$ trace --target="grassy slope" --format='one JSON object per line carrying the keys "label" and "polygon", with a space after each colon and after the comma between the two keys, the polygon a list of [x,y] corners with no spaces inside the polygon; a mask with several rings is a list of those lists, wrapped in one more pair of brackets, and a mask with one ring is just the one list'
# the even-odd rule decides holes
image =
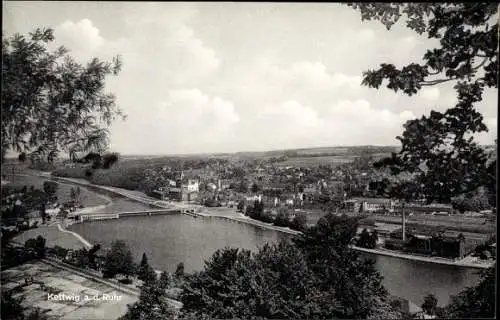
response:
{"label": "grassy slope", "polygon": [[46,246],[49,247],[60,246],[69,249],[79,249],[85,247],[76,237],[69,233],[65,233],[60,231],[56,225],[51,226],[43,226],[25,231],[13,238],[13,240],[22,244],[24,244],[28,239],[35,238],[38,236],[43,236],[46,240]]}
{"label": "grassy slope", "polygon": [[[48,180],[41,178],[37,177],[25,176],[15,176],[13,177],[8,177],[9,181],[9,185],[20,186],[28,186],[28,187],[32,185],[36,188],[43,189],[43,182]],[[88,207],[102,205],[108,202],[102,198],[97,196],[96,193],[90,191],[80,187],[81,191],[80,199],[83,206]],[[70,200],[70,191],[72,187],[71,185],[63,184],[59,184],[59,187],[57,191],[57,195],[59,203],[63,203]]]}

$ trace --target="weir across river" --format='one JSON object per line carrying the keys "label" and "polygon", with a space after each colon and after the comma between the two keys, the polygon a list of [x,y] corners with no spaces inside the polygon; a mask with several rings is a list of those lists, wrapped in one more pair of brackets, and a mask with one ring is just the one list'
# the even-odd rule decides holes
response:
{"label": "weir across river", "polygon": [[136,211],[130,212],[107,213],[87,214],[83,214],[79,215],[77,221],[82,222],[86,221],[107,220],[114,219],[118,219],[122,217],[139,216],[165,215],[173,214],[177,214],[181,213],[181,210],[175,209],[161,209],[159,210]]}

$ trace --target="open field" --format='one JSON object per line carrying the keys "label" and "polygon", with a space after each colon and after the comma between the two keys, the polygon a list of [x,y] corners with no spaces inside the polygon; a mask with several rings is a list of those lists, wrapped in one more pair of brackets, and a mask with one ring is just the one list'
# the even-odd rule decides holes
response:
{"label": "open field", "polygon": [[93,213],[115,213],[122,212],[143,211],[153,209],[149,205],[145,204],[135,201],[120,197],[112,197],[112,203],[108,206],[93,211]]}
{"label": "open field", "polygon": [[[7,185],[17,186],[21,187],[26,185],[27,186],[33,186],[39,189],[43,189],[43,185],[44,181],[48,181],[48,179],[32,176],[25,176],[16,175],[12,176],[9,176]],[[81,190],[80,201],[83,206],[88,207],[103,205],[109,202],[104,198],[100,196],[93,192],[81,187],[80,190]],[[63,203],[71,200],[70,195],[70,191],[74,186],[62,183],[58,183],[59,185],[57,192],[58,202]]]}
{"label": "open field", "polygon": [[[2,290],[14,290],[18,292],[15,297],[21,296],[25,298],[22,305],[30,310],[39,308],[51,319],[115,319],[123,315],[127,310],[127,304],[135,302],[137,297],[120,292],[106,285],[69,271],[55,267],[40,261],[28,263],[2,271]],[[52,295],[50,300],[49,293],[66,295],[66,299],[57,301]],[[33,283],[29,284],[24,283],[27,277],[33,277]],[[90,300],[85,300],[86,296]]]}
{"label": "open field", "polygon": [[301,157],[291,157],[286,160],[278,163],[281,166],[286,166],[305,167],[323,165],[340,165],[345,163],[349,163],[353,161],[355,157],[345,156],[315,156],[309,157],[305,156]]}
{"label": "open field", "polygon": [[[487,221],[483,218],[472,218],[459,215],[444,216],[434,216],[426,214],[416,215],[407,217],[407,223],[409,226],[413,225],[417,225],[435,227],[440,227],[455,231],[458,231],[474,233],[496,233],[496,223]],[[375,215],[372,217],[376,222],[381,222],[401,225],[401,216],[393,216]]]}
{"label": "open field", "polygon": [[85,246],[77,238],[70,233],[61,232],[58,228],[56,224],[51,226],[41,226],[37,228],[28,230],[21,233],[13,238],[13,241],[23,244],[29,239],[34,238],[41,236],[46,239],[46,246],[51,247],[58,246],[73,250],[82,248]]}

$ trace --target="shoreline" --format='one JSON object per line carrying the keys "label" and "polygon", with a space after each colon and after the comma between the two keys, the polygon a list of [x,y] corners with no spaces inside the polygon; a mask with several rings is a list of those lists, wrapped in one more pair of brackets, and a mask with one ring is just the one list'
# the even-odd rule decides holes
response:
{"label": "shoreline", "polygon": [[[351,246],[352,249],[362,252],[408,260],[439,264],[466,268],[485,269],[490,267],[493,263],[485,264],[481,264],[465,261],[463,262],[450,260],[445,258],[440,258],[419,256],[382,249],[368,249],[355,246]],[[273,226],[254,219],[243,217],[234,217],[215,214],[206,214],[199,212],[190,213],[191,216],[205,218],[210,217],[227,219],[232,221],[244,223],[265,229],[272,230],[279,232],[295,235],[301,234],[301,232],[287,228]],[[79,181],[80,179],[60,177],[55,177],[55,180],[62,180],[70,183],[86,186],[84,185],[95,187],[110,192],[112,192],[133,200],[150,205],[162,207],[153,203],[151,199],[147,199],[145,195],[140,197],[136,195],[132,195],[112,187],[96,185]],[[90,243],[76,232],[67,231],[78,237],[85,242]],[[52,178],[51,176],[40,174],[39,177]]]}
{"label": "shoreline", "polygon": [[459,267],[481,269],[486,269],[491,267],[495,262],[491,262],[487,264],[482,264],[458,260],[455,261],[450,259],[435,257],[418,256],[400,252],[392,251],[385,249],[372,249],[357,247],[358,246],[349,246],[354,250],[362,252],[369,253],[377,255],[388,256],[401,259],[423,262],[430,263],[446,265]]}
{"label": "shoreline", "polygon": [[89,249],[93,247],[93,245],[79,234],[73,231],[68,230],[63,227],[62,227],[60,223],[57,223],[57,226],[59,231],[64,233],[68,233],[72,235],[78,239],[83,245]]}
{"label": "shoreline", "polygon": [[[90,186],[120,195],[129,199],[145,204],[155,206],[160,208],[164,208],[163,206],[156,204],[157,199],[149,199],[146,195],[140,196],[136,194],[130,194],[118,188],[98,185],[93,184],[84,182],[77,178],[55,177],[49,176],[57,181],[58,180],[68,181],[66,182],[85,186]],[[188,215],[200,217],[213,217],[226,219],[238,222],[246,223],[254,226],[263,228],[265,229],[277,231],[294,235],[300,234],[302,232],[287,228],[274,226],[260,221],[245,217],[236,217],[228,216],[217,214],[207,214],[200,212],[196,212],[190,213]]]}

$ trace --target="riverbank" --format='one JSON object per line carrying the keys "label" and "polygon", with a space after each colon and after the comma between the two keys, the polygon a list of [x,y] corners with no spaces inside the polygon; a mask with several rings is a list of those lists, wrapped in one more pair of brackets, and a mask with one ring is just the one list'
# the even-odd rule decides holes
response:
{"label": "riverbank", "polygon": [[262,228],[266,229],[280,232],[294,235],[298,235],[302,232],[295,230],[291,229],[287,227],[280,227],[276,226],[271,223],[267,223],[257,220],[251,218],[243,214],[238,212],[234,212],[233,210],[227,210],[230,215],[222,214],[218,213],[220,211],[209,208],[203,208],[204,212],[208,211],[209,213],[207,214],[202,211],[198,212],[190,213],[190,215],[194,215],[206,218],[209,217],[224,219],[248,224]]}
{"label": "riverbank", "polygon": [[[216,208],[210,208],[199,206],[171,203],[160,204],[158,200],[147,196],[137,191],[132,191],[114,187],[110,187],[91,184],[87,181],[82,179],[72,178],[57,177],[53,180],[61,180],[79,185],[96,187],[95,188],[115,193],[133,200],[146,204],[158,207],[165,208],[165,206],[177,206],[182,213],[188,208],[195,208],[203,210],[201,211],[195,210],[188,215],[197,216],[204,218],[214,218],[225,219],[248,224],[262,228],[289,234],[298,235],[302,233],[288,228],[274,226],[271,224],[252,219],[240,213],[234,212],[229,212],[229,209],[221,211]],[[474,262],[470,259],[464,259],[456,261],[444,258],[419,256],[382,249],[369,249],[352,246],[353,249],[373,254],[388,256],[402,259],[447,265],[470,268],[477,268],[482,269],[490,267],[492,263],[487,264]],[[39,175],[46,178],[53,178],[47,173],[43,173]],[[83,240],[89,242],[82,237]]]}
{"label": "riverbank", "polygon": [[183,213],[186,209],[193,208],[198,209],[187,214],[192,216],[221,218],[244,223],[263,228],[290,234],[297,235],[301,233],[300,231],[293,230],[289,228],[275,226],[269,223],[265,223],[258,220],[252,219],[242,214],[235,212],[231,215],[215,213],[211,213],[212,209],[203,206],[170,202],[167,204],[160,204],[161,202],[142,193],[137,191],[132,191],[115,187],[103,186],[92,184],[85,180],[76,178],[54,177],[48,175],[44,173],[39,176],[50,178],[56,181],[65,181],[79,185],[86,186],[91,186],[108,192],[112,192],[122,196],[151,206],[155,206],[160,208],[175,209],[179,209]]}
{"label": "riverbank", "polygon": [[474,268],[482,269],[486,269],[494,265],[494,261],[480,262],[476,262],[469,257],[464,258],[459,260],[455,260],[437,257],[430,257],[413,255],[395,251],[384,249],[373,249],[363,248],[355,246],[351,246],[351,248],[358,251],[363,252],[379,255],[388,256],[408,260],[439,264],[461,267]]}

